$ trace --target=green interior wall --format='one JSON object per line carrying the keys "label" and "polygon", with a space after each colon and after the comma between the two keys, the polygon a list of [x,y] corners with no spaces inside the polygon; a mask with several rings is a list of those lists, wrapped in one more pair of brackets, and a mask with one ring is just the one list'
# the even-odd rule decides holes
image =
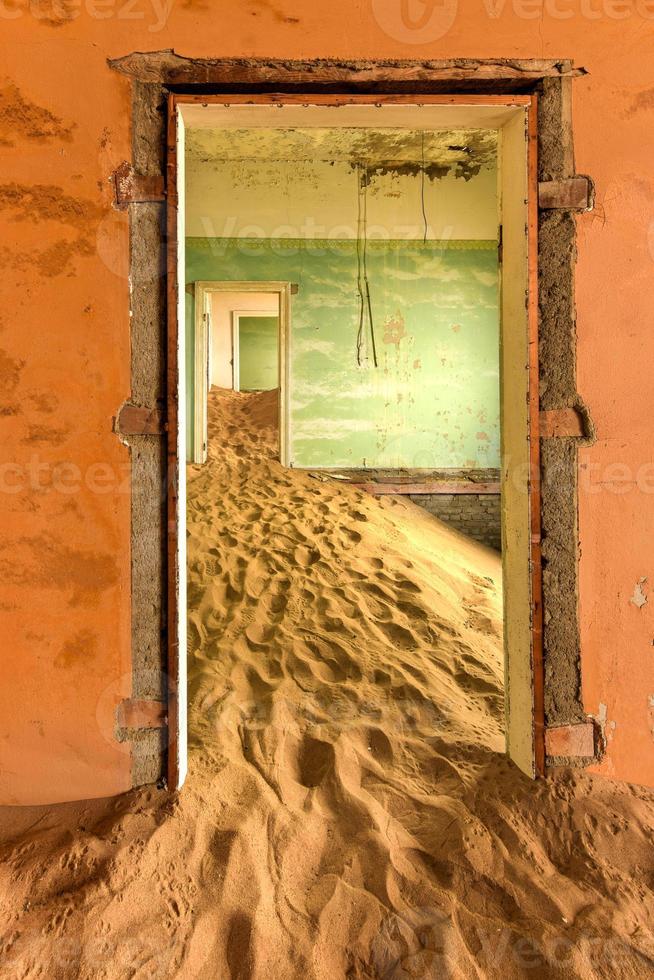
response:
{"label": "green interior wall", "polygon": [[[358,325],[357,250],[355,241],[187,238],[186,245],[186,280],[281,280],[299,284],[292,303],[290,406],[291,410],[291,458],[294,466],[478,468],[499,467],[499,331],[497,242],[493,241],[376,241],[368,243],[367,258],[379,366],[372,365],[369,338],[365,363],[357,365],[356,338]],[[187,313],[192,333],[192,307]]]}
{"label": "green interior wall", "polygon": [[279,387],[279,364],[278,343],[279,317],[239,316],[239,386],[241,391],[253,391],[270,390]]}

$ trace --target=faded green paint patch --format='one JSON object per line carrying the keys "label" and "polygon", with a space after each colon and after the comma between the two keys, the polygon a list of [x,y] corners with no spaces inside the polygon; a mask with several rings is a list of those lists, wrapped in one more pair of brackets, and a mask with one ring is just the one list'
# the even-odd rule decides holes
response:
{"label": "faded green paint patch", "polygon": [[241,391],[255,391],[270,390],[279,387],[278,354],[278,341],[279,321],[278,317],[243,316],[239,317],[239,386]]}
{"label": "faded green paint patch", "polygon": [[358,295],[356,243],[349,241],[215,239],[188,238],[187,243],[187,280],[281,280],[299,283],[299,293],[293,297],[291,341],[291,456],[294,466],[472,468],[499,466],[499,329],[497,248],[494,241],[427,242],[377,241],[368,243],[367,263],[379,366],[372,364],[370,336],[365,339],[363,364],[357,364]]}

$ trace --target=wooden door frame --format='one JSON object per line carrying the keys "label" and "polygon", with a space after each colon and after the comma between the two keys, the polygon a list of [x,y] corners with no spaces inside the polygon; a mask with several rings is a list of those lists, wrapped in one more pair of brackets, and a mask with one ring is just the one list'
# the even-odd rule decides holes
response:
{"label": "wooden door frame", "polygon": [[[529,256],[527,299],[529,334],[529,417],[530,459],[528,487],[531,521],[530,564],[533,706],[535,761],[536,774],[543,774],[545,767],[541,544],[538,362],[538,208],[537,95],[419,94],[316,94],[259,92],[248,94],[205,95],[174,93],[168,94],[167,159],[167,291],[168,327],[167,331],[168,487],[168,676],[174,678],[178,676],[180,646],[176,639],[180,613],[178,598],[179,569],[177,538],[179,460],[177,456],[178,396],[178,336],[177,145],[177,109],[182,104],[273,104],[339,106],[348,104],[463,105],[491,105],[524,108],[528,119],[527,157],[528,183],[528,212],[527,233]],[[172,789],[179,785],[178,732],[179,691],[169,684],[168,784]]]}

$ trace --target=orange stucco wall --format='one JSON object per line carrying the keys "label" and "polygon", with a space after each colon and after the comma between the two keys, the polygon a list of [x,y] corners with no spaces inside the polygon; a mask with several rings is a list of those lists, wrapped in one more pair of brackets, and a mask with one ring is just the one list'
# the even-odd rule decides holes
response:
{"label": "orange stucco wall", "polygon": [[129,394],[129,337],[126,218],[112,211],[109,173],[130,154],[130,82],[107,68],[106,57],[170,47],[190,56],[571,58],[590,73],[573,84],[577,170],[596,179],[597,210],[579,218],[578,309],[578,386],[595,422],[598,442],[581,453],[582,475],[590,474],[580,495],[583,694],[588,712],[606,717],[610,741],[602,772],[654,785],[654,707],[654,597],[640,607],[629,600],[638,581],[651,575],[654,477],[644,469],[654,450],[651,387],[654,340],[652,325],[654,82],[654,0],[484,0],[443,0],[439,3],[392,0],[222,0],[217,2],[129,0],[1,0],[0,13],[3,89],[0,111],[2,258],[0,322],[0,381],[8,405],[0,419],[3,433],[0,559],[2,576],[0,692],[0,798],[24,798],[27,771],[41,798],[118,793],[129,784],[129,756],[111,740],[111,707],[129,692],[130,631],[129,496],[125,478],[127,451],[112,432],[112,416]]}

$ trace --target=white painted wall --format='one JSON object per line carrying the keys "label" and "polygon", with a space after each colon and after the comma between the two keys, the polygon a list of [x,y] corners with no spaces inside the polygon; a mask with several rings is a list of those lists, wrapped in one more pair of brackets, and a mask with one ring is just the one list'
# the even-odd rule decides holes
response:
{"label": "white painted wall", "polygon": [[210,380],[211,386],[233,389],[232,360],[232,311],[255,311],[267,312],[275,316],[279,315],[278,294],[262,292],[235,292],[212,293],[211,306],[211,329]]}
{"label": "white painted wall", "polygon": [[[187,161],[187,235],[192,237],[338,239],[357,237],[357,176],[346,163],[269,161],[199,161],[190,157]],[[429,239],[495,239],[497,235],[497,176],[495,168],[487,168],[468,181],[450,176],[433,181],[425,180],[425,207]],[[424,233],[420,177],[386,175],[375,178],[368,192],[368,238],[422,240]]]}

